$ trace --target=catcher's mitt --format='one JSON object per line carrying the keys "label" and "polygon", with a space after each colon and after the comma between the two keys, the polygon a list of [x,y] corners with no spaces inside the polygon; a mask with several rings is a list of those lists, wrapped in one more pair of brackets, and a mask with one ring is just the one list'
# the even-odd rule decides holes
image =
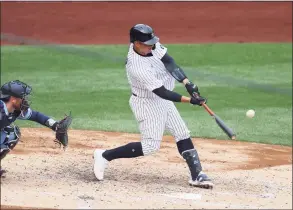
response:
{"label": "catcher's mitt", "polygon": [[61,120],[57,123],[56,130],[56,139],[54,141],[60,145],[60,147],[63,146],[64,150],[67,147],[68,143],[68,135],[67,131],[72,121],[71,112],[70,113],[67,117],[67,115]]}

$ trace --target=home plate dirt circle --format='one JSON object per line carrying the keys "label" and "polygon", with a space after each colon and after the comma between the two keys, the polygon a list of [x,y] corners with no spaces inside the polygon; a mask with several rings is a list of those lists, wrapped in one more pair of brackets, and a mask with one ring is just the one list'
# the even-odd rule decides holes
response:
{"label": "home plate dirt circle", "polygon": [[207,209],[228,208],[240,209],[247,208],[292,208],[292,202],[292,148],[290,147],[251,143],[235,141],[228,141],[204,139],[192,139],[199,152],[204,169],[214,181],[215,185],[214,190],[208,190],[190,187],[188,183],[188,169],[185,163],[178,153],[174,139],[168,135],[164,137],[160,151],[154,155],[132,159],[125,159],[115,160],[110,163],[105,175],[105,180],[101,182],[97,181],[93,173],[93,153],[96,148],[110,148],[122,145],[126,143],[139,140],[139,135],[135,134],[79,130],[70,130],[69,134],[70,140],[70,145],[65,152],[54,144],[54,133],[46,128],[22,128],[22,140],[11,153],[1,163],[2,167],[7,170],[6,177],[1,179],[1,209],[22,208],[71,209],[125,208],[129,209],[146,208],[171,208],[180,209],[203,208]]}

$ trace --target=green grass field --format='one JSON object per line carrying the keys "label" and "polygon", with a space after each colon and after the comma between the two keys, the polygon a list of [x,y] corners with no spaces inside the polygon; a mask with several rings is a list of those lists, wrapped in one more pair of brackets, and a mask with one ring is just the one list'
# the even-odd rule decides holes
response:
{"label": "green grass field", "polygon": [[[183,68],[190,79],[199,86],[201,94],[208,98],[208,104],[232,129],[236,131],[238,140],[287,145],[292,145],[292,44],[213,44],[191,45],[173,45],[166,45],[168,51]],[[70,109],[74,118],[71,128],[131,132],[138,132],[138,127],[128,103],[130,91],[125,72],[124,63],[128,47],[124,45],[116,45],[114,46],[68,46],[65,50],[51,48],[22,46],[1,46],[1,84],[7,81],[15,79],[22,80],[33,86],[33,101],[32,108],[57,119],[63,117]],[[211,117],[200,107],[177,103],[176,105],[187,124],[193,137],[202,137],[222,139],[227,139],[226,135],[219,128]],[[17,124],[23,127],[42,127],[36,123],[28,121],[18,121]],[[257,112],[255,118],[249,119],[244,115],[248,109],[253,109]],[[181,94],[188,95],[183,86],[177,82],[175,90]]]}

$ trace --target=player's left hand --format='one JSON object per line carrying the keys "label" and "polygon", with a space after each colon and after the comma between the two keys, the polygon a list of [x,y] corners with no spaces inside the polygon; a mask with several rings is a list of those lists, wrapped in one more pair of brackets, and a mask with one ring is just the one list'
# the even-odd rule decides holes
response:
{"label": "player's left hand", "polygon": [[200,96],[200,93],[198,89],[198,88],[199,87],[191,82],[187,82],[185,86],[187,91],[190,95],[191,96],[193,97]]}
{"label": "player's left hand", "polygon": [[68,143],[68,135],[67,131],[72,121],[71,112],[69,115],[64,117],[63,119],[58,122],[57,121],[56,130],[56,138],[57,139],[53,140],[61,146],[62,144],[64,149],[67,147]]}
{"label": "player's left hand", "polygon": [[191,97],[190,103],[194,105],[203,106],[201,105],[207,102],[207,99],[201,96],[196,96],[198,97]]}

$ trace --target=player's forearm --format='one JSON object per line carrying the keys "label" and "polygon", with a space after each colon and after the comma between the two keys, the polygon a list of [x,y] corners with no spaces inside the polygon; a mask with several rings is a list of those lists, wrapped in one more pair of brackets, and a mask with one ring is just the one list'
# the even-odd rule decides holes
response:
{"label": "player's forearm", "polygon": [[190,103],[191,99],[190,97],[182,96],[181,98],[181,102],[184,103]]}
{"label": "player's forearm", "polygon": [[188,78],[186,78],[181,82],[185,85],[190,82]]}
{"label": "player's forearm", "polygon": [[184,72],[175,62],[173,58],[166,53],[162,58],[161,60],[163,63],[165,67],[170,73],[178,82],[183,83],[184,86],[186,86],[186,84],[191,84],[189,80]]}
{"label": "player's forearm", "polygon": [[155,94],[162,98],[166,100],[169,100],[175,102],[181,102],[182,95],[179,94],[175,92],[167,90],[164,86],[161,86],[161,87],[154,90],[153,91]]}
{"label": "player's forearm", "polygon": [[191,100],[189,97],[183,96],[175,92],[168,90],[163,86],[161,86],[161,87],[154,90],[153,91],[155,94],[164,99],[167,100],[175,102],[190,103],[190,99]]}
{"label": "player's forearm", "polygon": [[44,114],[37,111],[32,110],[32,114],[31,115],[28,119],[29,120],[34,121],[42,125],[52,129],[53,130],[55,130],[56,126],[56,121],[52,119]]}
{"label": "player's forearm", "polygon": [[173,58],[166,53],[161,59],[165,67],[176,80],[181,83],[185,80],[186,82],[187,77],[184,72],[175,62]]}

